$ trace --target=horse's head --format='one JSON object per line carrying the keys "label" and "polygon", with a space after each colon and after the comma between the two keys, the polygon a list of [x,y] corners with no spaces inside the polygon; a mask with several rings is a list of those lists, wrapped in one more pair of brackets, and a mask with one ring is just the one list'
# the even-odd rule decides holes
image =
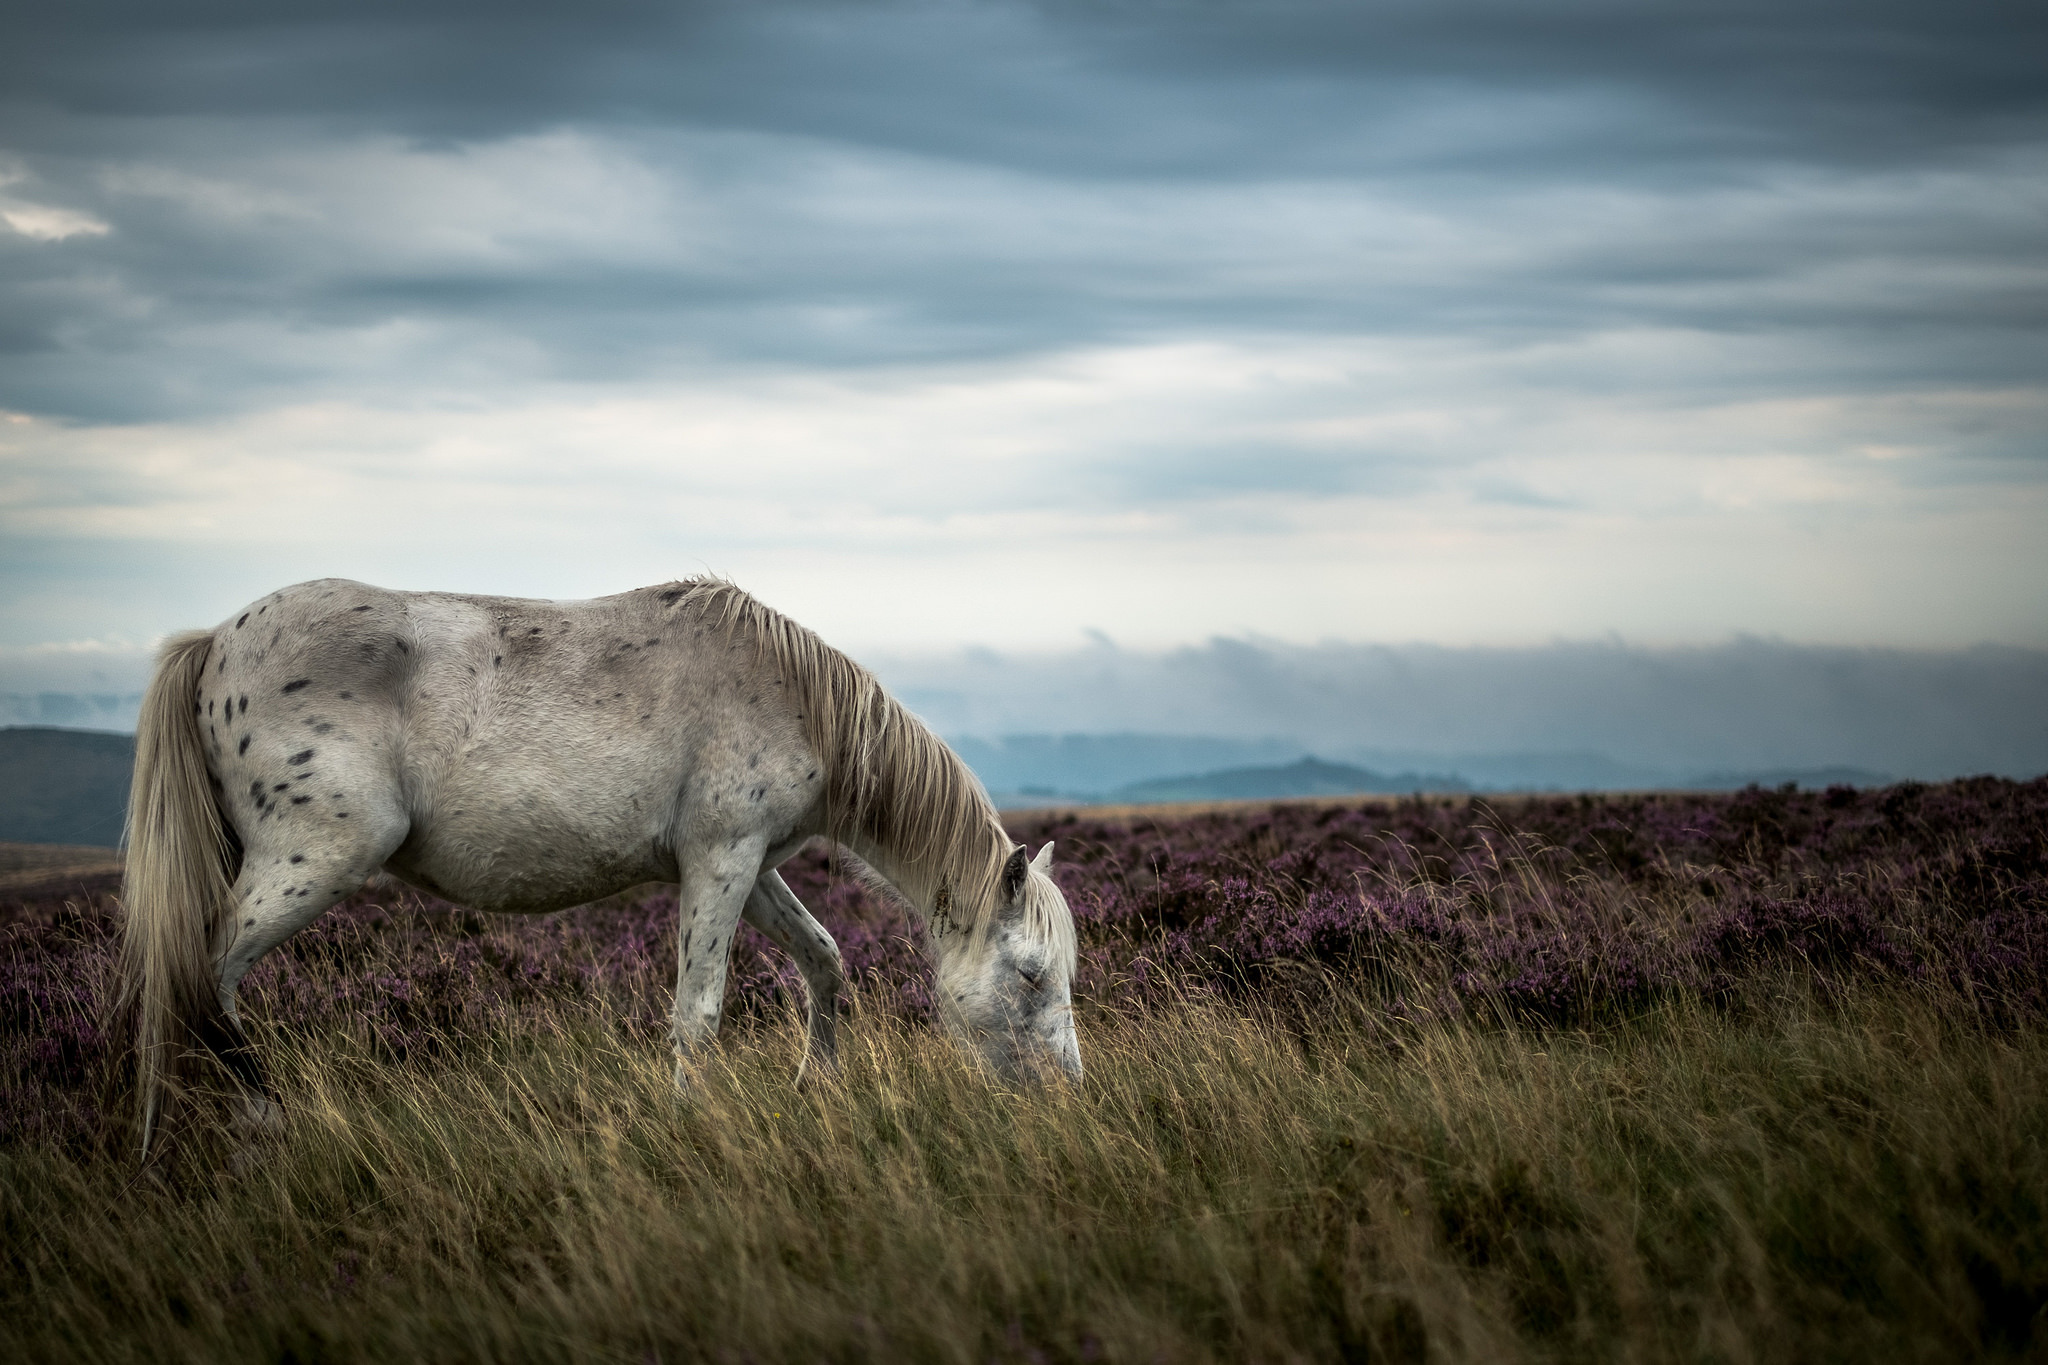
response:
{"label": "horse's head", "polygon": [[1005,1079],[1035,1079],[1059,1075],[1078,1080],[1083,1073],[1070,1000],[1076,953],[1073,920],[1063,895],[1049,875],[1053,845],[1049,842],[1029,861],[1022,846],[1012,851],[998,880],[992,912],[975,930],[957,935],[937,965],[937,984],[947,1025]]}

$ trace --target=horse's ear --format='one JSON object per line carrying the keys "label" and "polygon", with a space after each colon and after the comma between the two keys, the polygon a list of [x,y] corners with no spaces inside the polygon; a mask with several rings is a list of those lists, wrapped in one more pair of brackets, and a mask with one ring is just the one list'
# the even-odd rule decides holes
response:
{"label": "horse's ear", "polygon": [[1053,841],[1048,840],[1041,848],[1038,853],[1031,861],[1030,866],[1042,873],[1049,874],[1052,866],[1052,857],[1054,846]]}
{"label": "horse's ear", "polygon": [[1028,863],[1025,849],[1021,845],[1012,852],[1003,868],[1000,885],[1002,902],[1007,905],[1017,905],[1027,877]]}

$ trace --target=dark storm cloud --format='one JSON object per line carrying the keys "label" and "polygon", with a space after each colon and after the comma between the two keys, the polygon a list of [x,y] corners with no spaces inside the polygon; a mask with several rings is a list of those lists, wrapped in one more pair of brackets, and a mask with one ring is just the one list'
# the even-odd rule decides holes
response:
{"label": "dark storm cloud", "polygon": [[[140,1],[39,7],[12,18],[0,75],[15,99],[93,114],[315,117],[427,136],[488,137],[566,121],[672,119],[849,137],[922,151],[1049,165],[1264,173],[1274,165],[1367,164],[1390,150],[1368,138],[1348,145],[1330,132],[1363,128],[1431,85],[1457,85],[1512,94],[1613,96],[1696,115],[1662,124],[1637,120],[1603,128],[1595,156],[1685,149],[1877,157],[2039,133],[2048,19],[2036,6],[2005,3],[1722,3],[1641,5],[1623,0],[1565,2],[1247,3],[682,3],[257,3],[167,4]],[[1514,145],[1519,130],[1499,128],[1497,144]]]}
{"label": "dark storm cloud", "polygon": [[[918,364],[1198,335],[1450,335],[1507,345],[1607,328],[1670,327],[1811,337],[1801,369],[1691,376],[1691,391],[1882,390],[1908,383],[2021,384],[2048,368],[2036,172],[2048,141],[2048,16],[2023,5],[1221,4],[638,4],[73,4],[16,11],[0,36],[0,140],[16,167],[0,196],[91,216],[108,230],[44,240],[0,233],[0,407],[89,421],[179,416],[344,394],[377,402],[543,381],[633,380],[716,366]],[[325,169],[374,144],[391,160],[471,166],[481,149],[569,132],[613,161],[579,193],[598,217],[634,182],[648,231],[631,245],[557,225],[527,241],[500,222],[437,231],[467,192],[459,180],[399,199],[375,173],[343,189]],[[1595,393],[1614,378],[1577,370],[1557,382]]]}

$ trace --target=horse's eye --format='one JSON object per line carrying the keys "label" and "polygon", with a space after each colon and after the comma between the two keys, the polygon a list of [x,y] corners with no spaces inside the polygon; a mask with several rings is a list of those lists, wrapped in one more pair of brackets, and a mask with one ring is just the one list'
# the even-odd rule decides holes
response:
{"label": "horse's eye", "polygon": [[1033,969],[1019,968],[1020,975],[1027,988],[1034,991],[1040,990],[1043,975],[1042,969]]}

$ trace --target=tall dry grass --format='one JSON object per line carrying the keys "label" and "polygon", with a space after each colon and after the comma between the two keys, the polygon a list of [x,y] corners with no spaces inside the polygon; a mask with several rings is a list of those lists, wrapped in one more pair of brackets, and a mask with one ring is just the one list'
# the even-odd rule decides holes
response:
{"label": "tall dry grass", "polygon": [[1360,998],[1318,1014],[1255,1017],[1212,997],[1086,1020],[1087,1082],[1040,1092],[1008,1092],[971,1070],[945,1041],[876,1010],[850,1021],[840,1080],[794,1092],[799,1028],[771,1022],[731,1036],[687,1102],[672,1091],[668,1055],[593,1011],[533,1020],[488,1042],[457,1038],[431,1060],[386,1061],[359,1036],[259,1036],[293,1116],[288,1134],[242,1147],[198,1125],[152,1178],[123,1163],[28,1145],[0,1151],[0,1212],[6,1250],[0,1354],[15,1360],[1115,1360],[1753,1360],[2039,1358],[2048,1290],[2048,1047],[2036,1029],[1993,1031],[1925,988],[1859,987],[1817,999],[1789,978],[1770,1004],[1735,1014],[1677,997],[1603,1029],[1528,1030],[1470,1019],[1386,1025]]}

